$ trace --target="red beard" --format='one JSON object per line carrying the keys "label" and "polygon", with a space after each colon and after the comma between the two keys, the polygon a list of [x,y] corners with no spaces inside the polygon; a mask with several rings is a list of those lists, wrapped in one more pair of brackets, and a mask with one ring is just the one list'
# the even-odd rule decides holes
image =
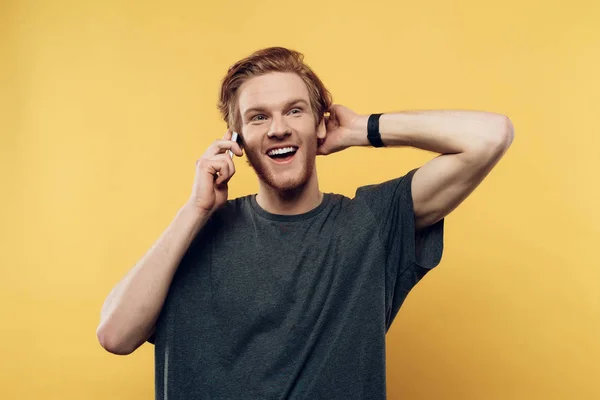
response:
{"label": "red beard", "polygon": [[244,149],[246,154],[248,163],[255,171],[260,180],[275,190],[283,194],[288,193],[296,192],[305,187],[309,180],[315,166],[316,148],[317,142],[316,139],[313,148],[302,147],[295,155],[292,161],[295,165],[291,165],[287,168],[292,168],[297,171],[292,177],[282,178],[275,169],[273,165],[269,165],[270,161],[267,155],[255,150],[248,149]]}

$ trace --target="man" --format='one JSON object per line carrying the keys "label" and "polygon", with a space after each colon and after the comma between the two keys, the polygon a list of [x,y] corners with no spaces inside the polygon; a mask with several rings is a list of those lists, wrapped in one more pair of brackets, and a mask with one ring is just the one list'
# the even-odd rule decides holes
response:
{"label": "man", "polygon": [[[229,127],[223,138],[214,142],[197,162],[193,194],[158,241],[112,291],[104,304],[97,334],[102,347],[115,354],[130,354],[147,340],[155,344],[156,399],[384,399],[386,395],[385,368],[385,336],[409,291],[427,272],[439,264],[442,254],[444,220],[482,181],[507,150],[513,139],[512,123],[505,115],[467,111],[431,111],[360,115],[343,106],[331,104],[330,94],[297,52],[282,48],[269,48],[257,52],[233,65],[223,80],[219,107]],[[358,188],[354,198],[320,192],[314,158],[355,146],[384,146],[410,146],[440,153],[438,157],[394,180]],[[228,182],[236,171],[232,157],[244,155],[259,177],[259,193],[228,200]],[[241,135],[240,143],[231,140],[233,130]]]}

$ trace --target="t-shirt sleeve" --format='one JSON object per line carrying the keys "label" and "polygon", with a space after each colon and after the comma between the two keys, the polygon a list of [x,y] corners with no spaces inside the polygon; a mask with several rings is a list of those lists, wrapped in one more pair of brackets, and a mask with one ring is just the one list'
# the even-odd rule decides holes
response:
{"label": "t-shirt sleeve", "polygon": [[156,332],[154,332],[147,338],[147,342],[151,344],[155,345],[156,341]]}
{"label": "t-shirt sleeve", "polygon": [[423,229],[416,230],[412,193],[412,179],[417,169],[413,169],[404,176],[375,185],[363,186],[357,190],[357,197],[362,197],[373,216],[378,227],[378,234],[385,253],[385,297],[386,331],[389,329],[400,308],[411,289],[433,268],[438,265],[442,258],[443,248],[444,219]]}

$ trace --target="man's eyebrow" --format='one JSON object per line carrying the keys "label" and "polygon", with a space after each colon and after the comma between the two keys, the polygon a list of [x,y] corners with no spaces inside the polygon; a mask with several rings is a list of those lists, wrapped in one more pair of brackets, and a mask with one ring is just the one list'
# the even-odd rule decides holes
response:
{"label": "man's eyebrow", "polygon": [[[302,103],[306,106],[308,106],[308,102],[302,98],[298,98],[287,102],[284,106],[284,109],[290,107],[290,106]],[[266,107],[262,106],[256,106],[246,110],[244,113],[244,117],[245,116],[253,112],[262,112],[266,111]]]}
{"label": "man's eyebrow", "polygon": [[306,100],[299,98],[300,99],[295,99],[290,101],[287,103],[286,104],[284,108],[287,108],[291,106],[297,104],[302,103],[307,106],[308,106],[308,102]]}

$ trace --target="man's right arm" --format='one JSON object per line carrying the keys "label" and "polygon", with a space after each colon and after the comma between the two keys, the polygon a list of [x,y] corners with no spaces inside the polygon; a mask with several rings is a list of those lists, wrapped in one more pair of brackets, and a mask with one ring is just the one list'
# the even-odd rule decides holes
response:
{"label": "man's right arm", "polygon": [[153,246],[144,256],[113,289],[107,297],[101,311],[101,319],[96,332],[99,341],[103,348],[112,353],[120,355],[126,355],[131,353],[144,343],[153,332],[159,314],[162,308],[174,275],[181,260],[195,237],[205,224],[208,218],[208,213],[203,214],[190,204],[186,204],[178,212],[174,219]]}
{"label": "man's right arm", "polygon": [[234,154],[239,157],[244,154],[239,144],[232,140],[232,133],[229,129],[221,140],[216,140],[196,163],[195,179],[190,199],[178,212],[175,218],[154,245],[114,288],[107,297],[102,307],[100,323],[97,328],[96,334],[101,345],[109,352],[120,355],[126,355],[131,353],[148,340],[154,329],[176,271],[182,259],[195,237],[215,210],[227,202],[228,194],[228,183],[235,172],[235,167],[232,159]]}

